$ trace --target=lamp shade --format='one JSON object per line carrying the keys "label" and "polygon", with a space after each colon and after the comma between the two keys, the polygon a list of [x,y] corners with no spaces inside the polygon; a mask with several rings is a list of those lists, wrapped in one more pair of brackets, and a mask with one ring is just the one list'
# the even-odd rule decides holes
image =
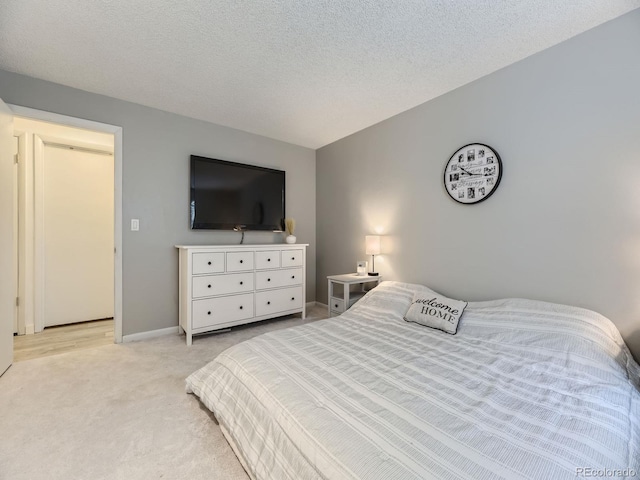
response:
{"label": "lamp shade", "polygon": [[376,235],[370,235],[365,237],[365,241],[366,255],[377,255],[381,253],[381,249],[380,244],[381,246],[380,236]]}

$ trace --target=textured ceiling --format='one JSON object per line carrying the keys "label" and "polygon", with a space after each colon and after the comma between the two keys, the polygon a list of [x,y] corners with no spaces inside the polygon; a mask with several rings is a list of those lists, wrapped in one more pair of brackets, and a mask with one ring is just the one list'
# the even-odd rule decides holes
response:
{"label": "textured ceiling", "polygon": [[313,148],[317,148],[362,129],[639,7],[640,0],[524,0],[520,1],[444,0],[351,1],[315,0],[1,0],[0,5],[0,68]]}

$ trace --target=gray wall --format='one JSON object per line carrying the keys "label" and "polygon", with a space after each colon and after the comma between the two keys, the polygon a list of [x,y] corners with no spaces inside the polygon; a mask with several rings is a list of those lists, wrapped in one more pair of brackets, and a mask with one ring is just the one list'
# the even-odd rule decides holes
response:
{"label": "gray wall", "polygon": [[[313,150],[193,119],[15,74],[0,70],[0,96],[5,102],[123,127],[123,334],[125,335],[178,325],[178,256],[174,244],[210,244],[239,243],[240,235],[233,232],[190,231],[189,226],[189,155],[195,154],[283,169],[287,174],[287,216],[296,218],[298,243],[311,243],[308,253],[308,301],[315,300],[315,210],[315,154]],[[284,236],[272,233],[248,232],[244,243],[283,243]],[[130,218],[140,218],[140,232],[130,232]]]}
{"label": "gray wall", "polygon": [[[375,263],[384,278],[425,284],[447,295],[468,300],[521,297],[582,306],[603,313],[615,322],[635,354],[640,359],[640,89],[640,9],[422,105],[323,148],[317,151],[317,300],[326,302],[326,275],[354,271],[357,259],[364,259],[364,236],[381,228],[387,236],[388,253]],[[483,142],[497,149],[504,163],[502,183],[492,197],[480,204],[465,207],[447,196],[442,180],[445,163],[458,148],[470,142]]]}

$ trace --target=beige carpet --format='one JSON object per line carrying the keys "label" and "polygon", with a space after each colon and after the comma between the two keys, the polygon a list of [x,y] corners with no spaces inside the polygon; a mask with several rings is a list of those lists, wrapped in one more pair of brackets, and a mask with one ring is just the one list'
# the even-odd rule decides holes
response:
{"label": "beige carpet", "polygon": [[303,322],[299,316],[237,328],[227,333],[196,337],[192,347],[186,347],[183,336],[172,335],[135,343],[111,345],[16,363],[0,379],[0,479],[13,480],[134,479],[212,479],[231,480],[248,478],[208,410],[201,405],[196,397],[186,394],[184,380],[190,373],[204,365],[226,348],[256,335],[326,317],[326,310],[315,306]]}

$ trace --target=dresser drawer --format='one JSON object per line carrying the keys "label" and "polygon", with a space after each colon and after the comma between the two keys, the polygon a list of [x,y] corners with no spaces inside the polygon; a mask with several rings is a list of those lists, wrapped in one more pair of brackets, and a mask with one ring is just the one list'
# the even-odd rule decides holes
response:
{"label": "dresser drawer", "polygon": [[301,308],[302,306],[302,286],[259,292],[255,293],[256,301],[256,315],[259,316],[279,312]]}
{"label": "dresser drawer", "polygon": [[265,289],[283,287],[287,286],[298,285],[302,283],[302,268],[295,268],[291,269],[285,269],[269,271],[256,272],[256,290],[261,290]]}
{"label": "dresser drawer", "polygon": [[282,267],[302,266],[303,262],[303,250],[282,250],[282,261],[281,263]]}
{"label": "dresser drawer", "polygon": [[224,263],[225,257],[223,252],[217,252],[213,253],[193,253],[192,260],[193,270],[192,274],[220,273],[224,272]]}
{"label": "dresser drawer", "polygon": [[280,268],[280,251],[257,251],[256,254],[256,269],[260,270],[263,269]]}
{"label": "dresser drawer", "polygon": [[254,294],[243,294],[224,297],[199,300],[192,301],[192,328],[196,329],[200,328],[213,326],[239,320],[250,318],[254,316]]}
{"label": "dresser drawer", "polygon": [[253,252],[226,252],[226,271],[229,272],[254,270]]}
{"label": "dresser drawer", "polygon": [[338,313],[343,313],[345,310],[344,304],[344,300],[339,298],[333,297],[331,297],[330,300],[330,305],[329,305],[331,310]]}
{"label": "dresser drawer", "polygon": [[241,293],[253,290],[253,278],[254,272],[246,273],[193,277],[192,282],[192,296],[195,298],[218,295],[223,295],[235,293]]}

